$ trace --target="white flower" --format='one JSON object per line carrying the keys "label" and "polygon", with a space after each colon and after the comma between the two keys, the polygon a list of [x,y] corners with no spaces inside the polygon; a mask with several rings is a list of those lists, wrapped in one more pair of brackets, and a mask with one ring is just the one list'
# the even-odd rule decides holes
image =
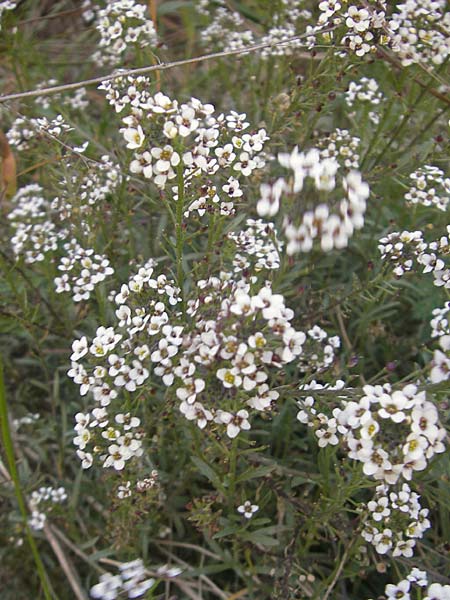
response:
{"label": "white flower", "polygon": [[193,404],[189,404],[184,400],[180,405],[179,409],[182,414],[189,420],[196,420],[197,424],[200,429],[204,429],[209,421],[213,421],[213,416],[210,410],[205,409],[203,405],[199,402],[194,402]]}
{"label": "white flower", "polygon": [[89,442],[91,438],[90,430],[86,429],[80,429],[79,431],[78,429],[78,434],[74,439],[73,441],[74,445],[78,446],[80,450],[84,450]]}
{"label": "white flower", "polygon": [[371,517],[376,521],[380,521],[389,516],[391,512],[388,507],[389,501],[387,497],[381,497],[376,501],[372,501],[368,502],[367,507],[371,512]]}
{"label": "white flower", "polygon": [[129,127],[131,128],[126,128],[121,130],[123,134],[124,138],[127,142],[127,148],[132,149],[136,149],[141,147],[144,141],[145,137],[142,127],[138,124],[137,128]]}
{"label": "white flower", "polygon": [[265,286],[258,292],[257,296],[252,297],[252,307],[262,309],[262,317],[267,320],[279,318],[283,318],[284,298],[281,294],[273,294],[270,287]]}
{"label": "white flower", "polygon": [[245,176],[249,176],[253,170],[257,168],[257,163],[250,156],[248,152],[243,152],[238,156],[238,161],[234,163],[233,168],[235,170],[242,173]]}
{"label": "white flower", "polygon": [[75,340],[72,344],[72,354],[70,360],[75,362],[87,354],[88,350],[87,338],[84,335],[81,339]]}
{"label": "white flower", "polygon": [[241,290],[236,290],[234,297],[234,303],[230,307],[230,311],[235,314],[240,315],[247,315],[253,313],[252,300],[249,295]]}
{"label": "white flower", "polygon": [[163,365],[169,359],[177,354],[178,350],[177,346],[169,344],[168,339],[161,339],[158,344],[158,349],[151,353],[151,361],[156,363],[161,362]]}
{"label": "white flower", "polygon": [[423,600],[450,600],[450,585],[443,585],[436,583],[434,583],[429,586],[427,590],[427,594]]}
{"label": "white flower", "polygon": [[251,503],[251,502],[247,500],[241,505],[237,508],[237,511],[242,514],[243,514],[245,518],[250,519],[253,515],[255,513],[259,510],[259,506]]}
{"label": "white flower", "polygon": [[185,401],[189,404],[193,404],[195,401],[198,394],[205,389],[205,383],[203,379],[199,379],[188,378],[184,380],[184,386],[177,389],[176,394],[180,400]]}
{"label": "white flower", "polygon": [[179,135],[183,137],[187,137],[191,132],[197,129],[199,125],[199,121],[195,118],[196,116],[195,110],[193,108],[183,104],[182,108],[181,113],[175,117],[175,121],[178,126],[178,131]]}
{"label": "white flower", "polygon": [[92,454],[88,453],[85,452],[81,450],[77,450],[76,453],[79,458],[82,462],[82,469],[86,469],[91,467],[93,463],[93,458]]}
{"label": "white flower", "polygon": [[350,6],[348,10],[347,17],[345,23],[348,28],[360,32],[366,31],[370,25],[370,14],[367,10],[363,8],[359,9],[355,6]]}
{"label": "white flower", "polygon": [[216,375],[222,382],[224,387],[226,388],[239,387],[242,382],[242,378],[239,374],[239,370],[235,367],[231,369],[222,368],[217,370]]}
{"label": "white flower", "polygon": [[376,549],[379,554],[386,554],[392,547],[392,531],[389,529],[384,529],[383,531],[376,534],[375,535],[372,542]]}
{"label": "white flower", "polygon": [[280,178],[272,185],[270,184],[262,184],[260,187],[260,192],[261,198],[258,202],[256,207],[258,215],[262,217],[268,216],[271,217],[277,214],[279,209],[280,199],[285,187],[285,183],[284,179]]}
{"label": "white flower", "polygon": [[172,167],[176,167],[180,162],[180,157],[178,153],[174,151],[173,146],[167,145],[162,148],[152,148],[151,153],[152,157],[156,159],[156,163],[153,168],[158,172],[163,172],[167,171]]}
{"label": "white flower", "polygon": [[112,467],[116,470],[122,470],[125,465],[125,460],[129,457],[128,453],[124,447],[113,444],[108,447],[109,456],[107,456],[103,464],[103,468]]}
{"label": "white flower", "polygon": [[225,411],[218,410],[216,416],[215,421],[227,425],[227,435],[232,439],[236,437],[239,433],[241,429],[248,430],[251,428],[248,418],[249,414],[246,410],[239,410],[235,416],[230,413]]}
{"label": "white flower", "polygon": [[385,592],[388,599],[395,599],[410,600],[410,596],[409,592],[410,588],[410,582],[407,580],[401,580],[398,585],[388,584],[385,589]]}
{"label": "white flower", "polygon": [[100,582],[91,588],[90,593],[93,598],[103,600],[116,600],[120,591],[122,587],[122,581],[119,575],[115,576],[109,573],[107,573],[100,576]]}
{"label": "white flower", "polygon": [[444,353],[439,350],[435,350],[433,359],[432,364],[432,368],[430,374],[430,378],[432,383],[439,383],[446,380],[450,378],[450,359]]}
{"label": "white flower", "polygon": [[408,580],[422,587],[426,586],[428,581],[426,571],[422,571],[415,567],[411,570],[411,571],[409,575],[407,577]]}
{"label": "white flower", "polygon": [[398,542],[393,550],[392,555],[393,557],[402,556],[409,558],[413,556],[413,549],[416,544],[415,540],[402,540]]}
{"label": "white flower", "polygon": [[123,485],[119,485],[118,488],[117,493],[117,497],[120,499],[124,499],[130,497],[131,497],[132,493],[131,489],[131,483],[132,482],[128,481]]}

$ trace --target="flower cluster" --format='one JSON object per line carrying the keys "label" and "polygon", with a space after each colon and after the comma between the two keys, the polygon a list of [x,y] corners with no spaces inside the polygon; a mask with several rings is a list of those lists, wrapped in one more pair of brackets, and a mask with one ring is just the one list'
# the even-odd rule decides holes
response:
{"label": "flower cluster", "polygon": [[[118,397],[119,391],[132,392],[143,385],[150,375],[143,363],[150,355],[149,343],[168,320],[165,303],[172,307],[179,302],[178,289],[163,275],[152,279],[154,262],[149,261],[121,287],[120,293],[111,293],[118,307],[116,313],[121,334],[112,328],[99,327],[90,345],[86,337],[73,341],[71,358],[72,364],[68,374],[80,388],[80,395],[91,393],[97,405],[90,413],[79,413],[76,417],[74,444],[78,447],[77,454],[84,468],[89,468],[93,463],[93,454],[89,451],[91,446],[105,468],[112,467],[116,470],[122,470],[128,460],[142,455],[142,433],[140,429],[140,419],[128,413],[110,414],[108,406]],[[94,364],[88,371],[79,361],[88,354]],[[155,299],[149,300],[148,292],[154,292]],[[103,357],[106,366],[98,364]],[[134,295],[137,299],[130,308]],[[163,343],[159,350],[163,353]]]}
{"label": "flower cluster", "polygon": [[413,181],[413,185],[405,195],[405,200],[411,204],[419,204],[428,207],[435,207],[443,211],[446,211],[450,201],[450,178],[446,177],[443,171],[435,166],[426,165],[417,170],[410,175],[410,179]]}
{"label": "flower cluster", "polygon": [[406,231],[400,232],[394,232],[384,237],[379,240],[378,248],[381,254],[381,260],[388,260],[394,266],[393,271],[397,277],[401,277],[404,273],[412,270],[418,257],[426,250],[427,245],[424,241],[422,232],[418,230],[412,232]]}
{"label": "flower cluster", "polygon": [[324,159],[334,158],[338,163],[346,169],[358,169],[360,158],[359,154],[360,138],[351,135],[348,130],[338,128],[327,135],[320,138],[317,142],[317,146],[320,151],[321,158]]}
{"label": "flower cluster", "polygon": [[423,273],[433,273],[433,284],[438,287],[442,287],[448,289],[450,288],[450,270],[448,267],[448,257],[450,254],[450,243],[449,239],[450,233],[450,225],[446,226],[447,235],[443,235],[438,239],[428,244],[427,252],[425,252],[418,257],[418,261],[421,266],[423,266]]}
{"label": "flower cluster", "polygon": [[[342,175],[341,181],[343,198],[338,201],[335,210],[327,204],[315,202],[316,197],[323,192],[329,193],[336,189],[336,180],[339,174],[340,165],[336,158],[322,158],[321,150],[314,148],[306,152],[299,152],[297,147],[290,153],[278,154],[278,161],[284,167],[293,171],[293,175],[288,181],[281,177],[273,184],[263,184],[260,189],[261,197],[257,205],[257,210],[260,216],[273,216],[278,212],[282,195],[287,195],[291,202],[295,200],[295,195],[302,191],[307,180],[312,180],[314,189],[312,208],[301,215],[301,225],[296,225],[291,216],[284,218],[284,232],[288,240],[286,251],[289,256],[299,252],[308,252],[312,250],[315,240],[320,240],[320,246],[323,251],[329,251],[335,248],[339,249],[347,246],[349,238],[353,235],[355,229],[360,229],[363,225],[367,199],[369,195],[369,186],[363,181],[359,172],[354,170]],[[329,153],[337,151],[335,142],[331,141],[324,152]],[[345,143],[345,137],[342,133],[342,139]]]}
{"label": "flower cluster", "polygon": [[32,492],[29,500],[29,504],[31,512],[31,516],[28,521],[29,526],[35,531],[43,529],[47,518],[47,513],[51,512],[55,505],[62,503],[67,499],[67,494],[64,488],[60,487],[56,489],[51,487],[40,487],[39,489]]}
{"label": "flower cluster", "polygon": [[99,65],[115,65],[122,62],[124,54],[130,46],[140,48],[147,46],[154,46],[158,43],[154,23],[146,14],[147,8],[146,4],[140,3],[135,0],[111,0],[105,7],[96,12],[96,27],[100,34],[99,50],[95,52],[92,58]]}
{"label": "flower cluster", "polygon": [[356,102],[366,102],[372,105],[376,106],[380,104],[384,97],[382,92],[380,91],[379,86],[376,80],[372,78],[363,77],[357,81],[351,81],[345,95],[346,102],[349,107],[353,107]]}
{"label": "flower cluster", "polygon": [[134,485],[132,485],[132,481],[128,480],[124,483],[119,485],[117,489],[117,497],[121,500],[127,498],[132,497],[135,492],[142,494],[157,487],[159,483],[158,479],[159,477],[158,471],[154,469],[151,472],[150,476],[140,480],[136,481]]}
{"label": "flower cluster", "polygon": [[[345,95],[346,102],[349,107],[358,106],[369,106],[379,107],[384,100],[384,95],[380,90],[377,81],[372,78],[363,77],[357,81],[350,82],[348,89]],[[370,109],[368,113],[369,118],[373,123],[378,124],[380,120],[379,112]]]}
{"label": "flower cluster", "polygon": [[439,343],[440,349],[436,349],[433,355],[433,359],[431,363],[430,379],[432,383],[439,383],[450,378],[450,334],[439,336]]}
{"label": "flower cluster", "polygon": [[[93,453],[85,451],[89,444],[93,446],[93,450],[96,454],[100,454],[100,459],[104,468],[111,467],[118,471],[123,470],[127,461],[133,458],[142,456],[143,452],[141,439],[143,434],[137,429],[140,424],[140,420],[129,413],[119,413],[115,415],[114,419],[110,419],[107,410],[101,403],[108,405],[111,400],[117,396],[117,392],[98,385],[95,389],[94,396],[100,405],[89,413],[76,413],[75,418],[76,422],[74,444],[78,447],[77,454],[82,463],[82,468],[87,469],[93,465]],[[69,372],[69,376],[73,378],[77,384],[82,376],[81,368],[77,374],[73,367]]]}
{"label": "flower cluster", "polygon": [[[226,215],[233,213],[233,201],[243,195],[240,185],[240,178],[249,176],[256,170],[265,166],[263,147],[268,138],[265,129],[243,133],[249,126],[245,114],[239,114],[233,111],[226,115],[214,116],[214,107],[210,104],[204,104],[194,97],[182,105],[160,92],[152,96],[148,93],[149,81],[146,77],[128,78],[102,84],[101,88],[107,91],[108,100],[118,112],[127,114],[122,119],[125,126],[120,130],[129,149],[135,151],[130,166],[131,172],[152,180],[162,190],[169,187],[173,199],[178,201],[179,193],[183,194],[185,218],[195,211],[199,216],[215,212]],[[211,177],[216,175],[216,182],[212,182]]]}
{"label": "flower cluster", "polygon": [[305,47],[306,43],[298,34],[304,30],[304,24],[312,19],[312,12],[303,6],[303,0],[282,0],[272,18],[272,23],[267,24],[267,31],[258,41],[258,43],[270,45],[268,47],[261,50],[261,58],[268,58],[271,56],[288,56],[295,54],[295,50],[299,48]]}
{"label": "flower cluster", "polygon": [[[299,389],[309,391],[310,395],[299,401],[300,411],[296,418],[313,429],[321,447],[342,444],[346,449],[349,458],[363,463],[363,474],[392,485],[402,477],[407,480],[411,480],[413,472],[425,470],[429,461],[435,454],[444,452],[445,429],[439,426],[437,407],[426,398],[426,393],[418,390],[415,385],[409,384],[400,389],[394,391],[389,384],[373,386],[367,385],[363,387],[364,395],[357,401],[349,398],[355,395],[355,390],[345,389],[342,381],[338,381],[335,386],[318,384],[313,381]],[[339,400],[330,417],[317,407],[316,396],[327,395],[328,390],[337,390]]]}
{"label": "flower cluster", "polygon": [[58,229],[51,219],[51,209],[50,202],[43,197],[43,189],[37,184],[29,184],[19,190],[12,200],[12,209],[8,215],[10,223],[14,230],[14,234],[11,239],[11,244],[14,253],[17,257],[23,254],[25,262],[30,263],[43,261],[46,253],[57,249],[58,241],[64,239],[68,232],[64,229]]}
{"label": "flower cluster", "polygon": [[260,51],[260,57],[265,58],[276,56],[291,55],[296,49],[305,45],[298,34],[304,23],[311,19],[312,13],[302,6],[304,0],[282,0],[272,13],[270,20],[261,24],[261,29],[258,37],[255,36],[254,27],[250,28],[239,12],[230,10],[226,3],[221,0],[213,3],[208,0],[198,2],[197,10],[203,17],[207,17],[209,22],[202,31],[201,38],[204,45],[211,49],[224,51],[235,50],[242,50],[257,43],[265,46]]}
{"label": "flower cluster", "polygon": [[234,275],[240,274],[241,277],[245,277],[247,273],[251,274],[253,283],[256,279],[254,274],[266,269],[271,270],[275,270],[279,268],[280,264],[280,256],[279,252],[282,248],[282,242],[277,239],[275,227],[272,223],[268,223],[261,220],[247,219],[246,224],[246,228],[239,231],[240,233],[230,232],[227,237],[233,242],[237,250],[232,261]]}
{"label": "flower cluster", "polygon": [[406,577],[396,584],[387,584],[385,588],[385,593],[387,600],[392,600],[396,599],[403,600],[450,600],[450,585],[445,585],[437,583],[429,583],[427,573],[414,567]]}
{"label": "flower cluster", "polygon": [[50,121],[45,117],[31,119],[31,123],[34,124],[37,129],[43,132],[47,132],[51,136],[59,137],[63,132],[67,132],[73,130],[71,126],[65,122],[64,118],[60,115]]}
{"label": "flower cluster", "polygon": [[[249,284],[243,282],[237,283],[229,279],[212,277],[208,280],[198,282],[200,298],[188,302],[188,314],[197,320],[195,330],[186,333],[183,345],[186,349],[179,363],[189,375],[189,380],[179,381],[176,395],[181,400],[180,411],[190,420],[196,420],[199,427],[204,428],[209,420],[224,427],[229,438],[235,438],[241,429],[250,429],[249,410],[268,412],[280,395],[269,386],[270,369],[280,369],[284,365],[299,359],[302,354],[306,335],[289,324],[295,314],[284,305],[283,295],[273,293],[268,281],[257,293],[251,293]],[[222,402],[218,403],[213,400],[220,397]],[[204,406],[200,400],[209,404]]]}
{"label": "flower cluster", "polygon": [[[107,211],[102,201],[123,181],[118,168],[105,154],[99,162],[91,160],[89,169],[73,175],[69,175],[60,182],[60,195],[51,201],[45,199],[42,187],[37,184],[29,184],[20,189],[12,199],[12,207],[8,215],[9,222],[14,231],[11,240],[13,252],[18,257],[23,255],[26,263],[42,262],[48,252],[55,252],[62,241],[81,231],[86,235],[96,236],[96,232],[92,232],[89,224],[95,211],[101,211],[103,219]],[[59,291],[70,291],[68,277],[64,277],[56,282]],[[111,274],[110,268],[101,257],[97,276],[100,276],[103,268],[107,270],[104,274]],[[66,255],[61,264],[68,264],[73,259]],[[69,253],[73,250],[71,243],[66,248]]]}
{"label": "flower cluster", "polygon": [[422,268],[422,273],[433,273],[433,284],[438,287],[450,288],[450,270],[447,266],[446,262],[446,258],[450,253],[450,245],[448,235],[450,232],[450,226],[447,226],[447,235],[441,236],[439,239],[429,243],[424,242],[422,232],[419,230],[413,232],[405,231],[401,233],[396,232],[392,233],[387,236],[380,239],[378,247],[383,260],[388,259],[394,266],[393,272],[399,278],[406,272],[412,271],[416,264]]}
{"label": "flower cluster", "polygon": [[[223,51],[237,50],[241,50],[256,43],[253,32],[245,27],[245,22],[241,15],[236,11],[231,11],[223,6],[218,6],[212,17],[210,24],[203,29],[201,35],[201,40],[206,47]],[[208,7],[208,12],[202,12],[209,17],[211,14],[211,7]],[[206,10],[199,2],[199,11]]]}
{"label": "flower cluster", "polygon": [[336,350],[340,348],[341,342],[339,336],[329,336],[327,332],[318,325],[314,325],[313,327],[307,330],[304,348],[304,356],[300,356],[299,367],[303,373],[320,373],[325,371],[331,367],[334,363]]}
{"label": "flower cluster", "polygon": [[[318,440],[318,445],[323,448],[328,445],[336,445],[339,443],[338,432],[338,423],[335,417],[329,417],[323,412],[318,411],[315,405],[315,398],[311,394],[297,401],[300,410],[297,414],[297,419],[302,423],[313,429],[314,433]],[[344,381],[340,380],[336,381],[335,385],[325,384],[319,384],[316,380],[312,380],[309,384],[303,384],[298,389],[302,391],[312,391],[316,394],[322,390],[327,391],[340,391],[344,389],[345,385]],[[334,413],[339,414],[335,409]]]}
{"label": "flower cluster", "polygon": [[89,299],[92,292],[97,284],[105,280],[106,277],[114,273],[114,269],[110,265],[109,261],[105,256],[101,255],[95,254],[93,249],[83,249],[74,238],[64,245],[65,255],[58,266],[58,270],[64,272],[60,277],[55,277],[56,293],[72,292],[74,302],[78,302]]}
{"label": "flower cluster", "polygon": [[[216,431],[225,430],[229,438],[237,437],[241,429],[250,430],[250,412],[268,412],[280,394],[270,386],[270,373],[294,361],[303,372],[328,368],[334,359],[334,349],[339,346],[339,338],[330,338],[317,325],[304,334],[290,325],[295,313],[285,306],[283,295],[273,293],[268,281],[254,293],[245,279],[236,283],[228,272],[199,282],[193,296],[186,301],[190,326],[186,325],[177,307],[179,300],[177,287],[163,275],[153,275],[154,263],[148,262],[114,295],[118,327],[100,327],[91,343],[84,337],[73,342],[69,375],[80,387],[81,396],[91,392],[98,406],[90,413],[77,415],[75,444],[79,447],[78,454],[86,468],[92,464],[93,456],[85,448],[92,443],[104,466],[122,470],[127,460],[142,453],[138,418],[129,414],[109,415],[109,405],[122,393],[142,392],[152,370],[171,391],[169,398],[178,399],[179,409],[186,419],[194,421],[202,429],[208,425]],[[84,356],[92,365],[80,364]]]}
{"label": "flower cluster", "polygon": [[155,579],[149,577],[141,559],[137,559],[130,562],[119,565],[119,574],[115,575],[108,573],[101,575],[100,582],[91,588],[90,593],[92,598],[103,600],[114,600],[125,593],[128,598],[135,598],[142,597],[147,591],[153,587],[155,583]]}
{"label": "flower cluster", "polygon": [[431,63],[437,65],[442,64],[450,54],[450,14],[446,9],[446,0],[407,0],[403,3],[396,6],[397,12],[393,14],[390,24],[392,32],[390,37],[393,48],[399,56],[404,67],[416,63]]}
{"label": "flower cluster", "polygon": [[361,513],[368,514],[368,518],[365,522],[361,535],[365,540],[373,545],[379,554],[386,554],[391,551],[393,557],[402,556],[408,558],[413,556],[416,539],[422,538],[425,531],[430,528],[431,524],[428,518],[429,510],[422,508],[419,501],[420,497],[417,493],[413,492],[405,482],[399,489],[394,490],[383,484],[377,486],[375,498],[360,507]]}
{"label": "flower cluster", "polygon": [[21,426],[25,425],[29,425],[33,424],[40,419],[40,414],[38,413],[28,413],[28,414],[22,417],[16,418],[12,421],[14,427],[17,431]]}
{"label": "flower cluster", "polygon": [[[54,93],[50,96],[45,95],[37,96],[34,100],[35,104],[41,107],[42,109],[47,110],[51,107],[52,103],[68,106],[74,110],[80,110],[84,109],[89,105],[89,101],[87,99],[87,91],[85,87],[81,87],[73,91],[73,93],[66,95]],[[34,87],[37,90],[58,85],[58,80],[54,78],[41,82]]]}
{"label": "flower cluster", "polygon": [[445,449],[444,443],[446,432],[438,423],[438,412],[436,406],[427,399],[425,391],[419,391],[415,385],[409,384],[398,390],[393,390],[390,384],[372,386],[368,385],[363,387],[364,394],[359,401],[343,401],[344,407],[333,412],[338,424],[338,430],[346,444],[349,457],[362,463],[364,474],[393,485],[401,477],[410,481],[414,472],[425,470],[429,460],[437,453],[442,453]]}
{"label": "flower cluster", "polygon": [[6,134],[7,139],[10,146],[13,147],[18,151],[23,151],[29,149],[31,141],[35,135],[35,129],[30,120],[24,117],[17,117],[13,122]]}
{"label": "flower cluster", "polygon": [[[61,198],[55,198],[51,207],[58,211],[63,219],[74,218],[75,214],[82,214],[84,223],[91,211],[89,207],[96,206],[105,214],[105,201],[121,184],[123,180],[119,165],[115,164],[108,155],[102,155],[99,161],[89,162],[89,168],[80,175],[74,175],[66,181],[61,181]],[[65,186],[77,188],[76,197],[71,197],[65,190]]]}
{"label": "flower cluster", "polygon": [[70,125],[66,123],[64,119],[61,115],[57,115],[55,118],[49,121],[46,117],[34,118],[17,117],[8,131],[6,135],[9,145],[19,151],[23,151],[30,148],[31,140],[34,141],[47,134],[50,136],[59,138],[65,132],[67,133],[73,129]]}
{"label": "flower cluster", "polygon": [[450,335],[450,319],[449,315],[450,309],[450,301],[447,301],[443,307],[434,309],[432,312],[433,317],[430,323],[431,329],[431,337],[435,338],[441,336]]}
{"label": "flower cluster", "polygon": [[320,14],[317,25],[311,32],[317,34],[322,33],[326,40],[336,39],[352,53],[359,57],[363,56],[371,52],[375,52],[378,44],[387,44],[390,38],[387,34],[390,24],[386,14],[387,4],[385,0],[369,0],[363,4],[352,4],[335,0],[324,0],[319,3]]}

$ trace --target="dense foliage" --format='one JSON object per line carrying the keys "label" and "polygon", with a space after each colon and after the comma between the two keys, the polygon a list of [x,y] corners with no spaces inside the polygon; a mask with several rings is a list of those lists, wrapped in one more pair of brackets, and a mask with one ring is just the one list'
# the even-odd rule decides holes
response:
{"label": "dense foliage", "polygon": [[450,14],[445,0],[366,1],[328,0],[83,0],[0,0],[1,153],[0,331],[2,338],[0,498],[0,576],[4,600],[95,598],[366,600],[380,598],[449,600],[449,456],[445,449],[449,419],[450,340],[449,107]]}

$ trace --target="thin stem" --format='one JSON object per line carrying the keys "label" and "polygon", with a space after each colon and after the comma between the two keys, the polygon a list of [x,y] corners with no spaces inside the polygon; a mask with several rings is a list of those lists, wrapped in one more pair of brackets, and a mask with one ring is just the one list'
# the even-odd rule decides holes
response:
{"label": "thin stem", "polygon": [[[264,48],[284,45],[307,38],[310,34],[306,33],[294,36],[276,43],[271,42],[258,44],[244,48],[213,53],[192,58],[176,61],[169,63],[165,63],[121,71],[120,73],[109,74],[102,76],[72,83],[44,88],[36,90],[31,90],[20,93],[8,94],[0,97],[0,103],[20,99],[54,94],[91,85],[99,84],[106,81],[111,81],[119,78],[147,73],[155,71],[162,71],[181,66],[203,62],[229,56],[236,56],[264,49]],[[331,31],[335,28],[320,31],[326,33]]]}
{"label": "thin stem", "polygon": [[184,176],[183,178],[184,167],[181,161],[177,168],[178,197],[176,207],[176,221],[175,225],[176,231],[176,252],[177,274],[177,282],[180,289],[182,299],[183,313],[185,309],[184,294],[184,282],[183,259],[183,249],[184,241],[183,220],[184,196]]}
{"label": "thin stem", "polygon": [[210,217],[209,224],[208,238],[207,249],[207,253],[208,257],[209,257],[212,251],[214,242],[214,233],[216,217],[215,211]]}
{"label": "thin stem", "polygon": [[230,504],[234,504],[234,499],[236,480],[237,457],[238,449],[238,439],[237,437],[232,440],[232,444],[229,457],[229,496]]}
{"label": "thin stem", "polygon": [[346,562],[348,558],[349,553],[355,541],[352,541],[347,547],[344,552],[342,556],[341,560],[337,567],[332,580],[326,590],[324,595],[322,596],[322,600],[327,600],[337,583],[340,576],[344,568]]}
{"label": "thin stem", "polygon": [[28,523],[28,514],[24,498],[22,492],[16,464],[13,444],[9,424],[3,373],[3,364],[0,356],[0,410],[1,428],[3,445],[9,468],[9,473],[14,486],[15,493],[19,509],[23,519],[26,535],[36,566],[38,574],[46,600],[52,600],[52,596],[50,592],[47,576],[34,539],[31,534]]}
{"label": "thin stem", "polygon": [[394,104],[394,99],[392,98],[384,112],[383,119],[381,119],[367,149],[365,154],[360,163],[361,172],[363,170],[365,165],[368,158],[371,153],[371,150],[375,148],[381,134],[387,121],[390,116],[391,111]]}

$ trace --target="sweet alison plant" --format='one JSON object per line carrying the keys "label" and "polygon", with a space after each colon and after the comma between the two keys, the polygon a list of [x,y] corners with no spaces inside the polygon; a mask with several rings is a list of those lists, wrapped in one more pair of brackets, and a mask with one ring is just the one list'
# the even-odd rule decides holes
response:
{"label": "sweet alison plant", "polygon": [[1,1],[1,170],[0,329],[3,343],[0,385],[1,453],[0,573],[3,599],[183,599],[444,600],[450,598],[447,435],[450,368],[449,168],[448,164],[450,13],[444,0],[341,2],[222,0],[123,0],[40,2]]}

